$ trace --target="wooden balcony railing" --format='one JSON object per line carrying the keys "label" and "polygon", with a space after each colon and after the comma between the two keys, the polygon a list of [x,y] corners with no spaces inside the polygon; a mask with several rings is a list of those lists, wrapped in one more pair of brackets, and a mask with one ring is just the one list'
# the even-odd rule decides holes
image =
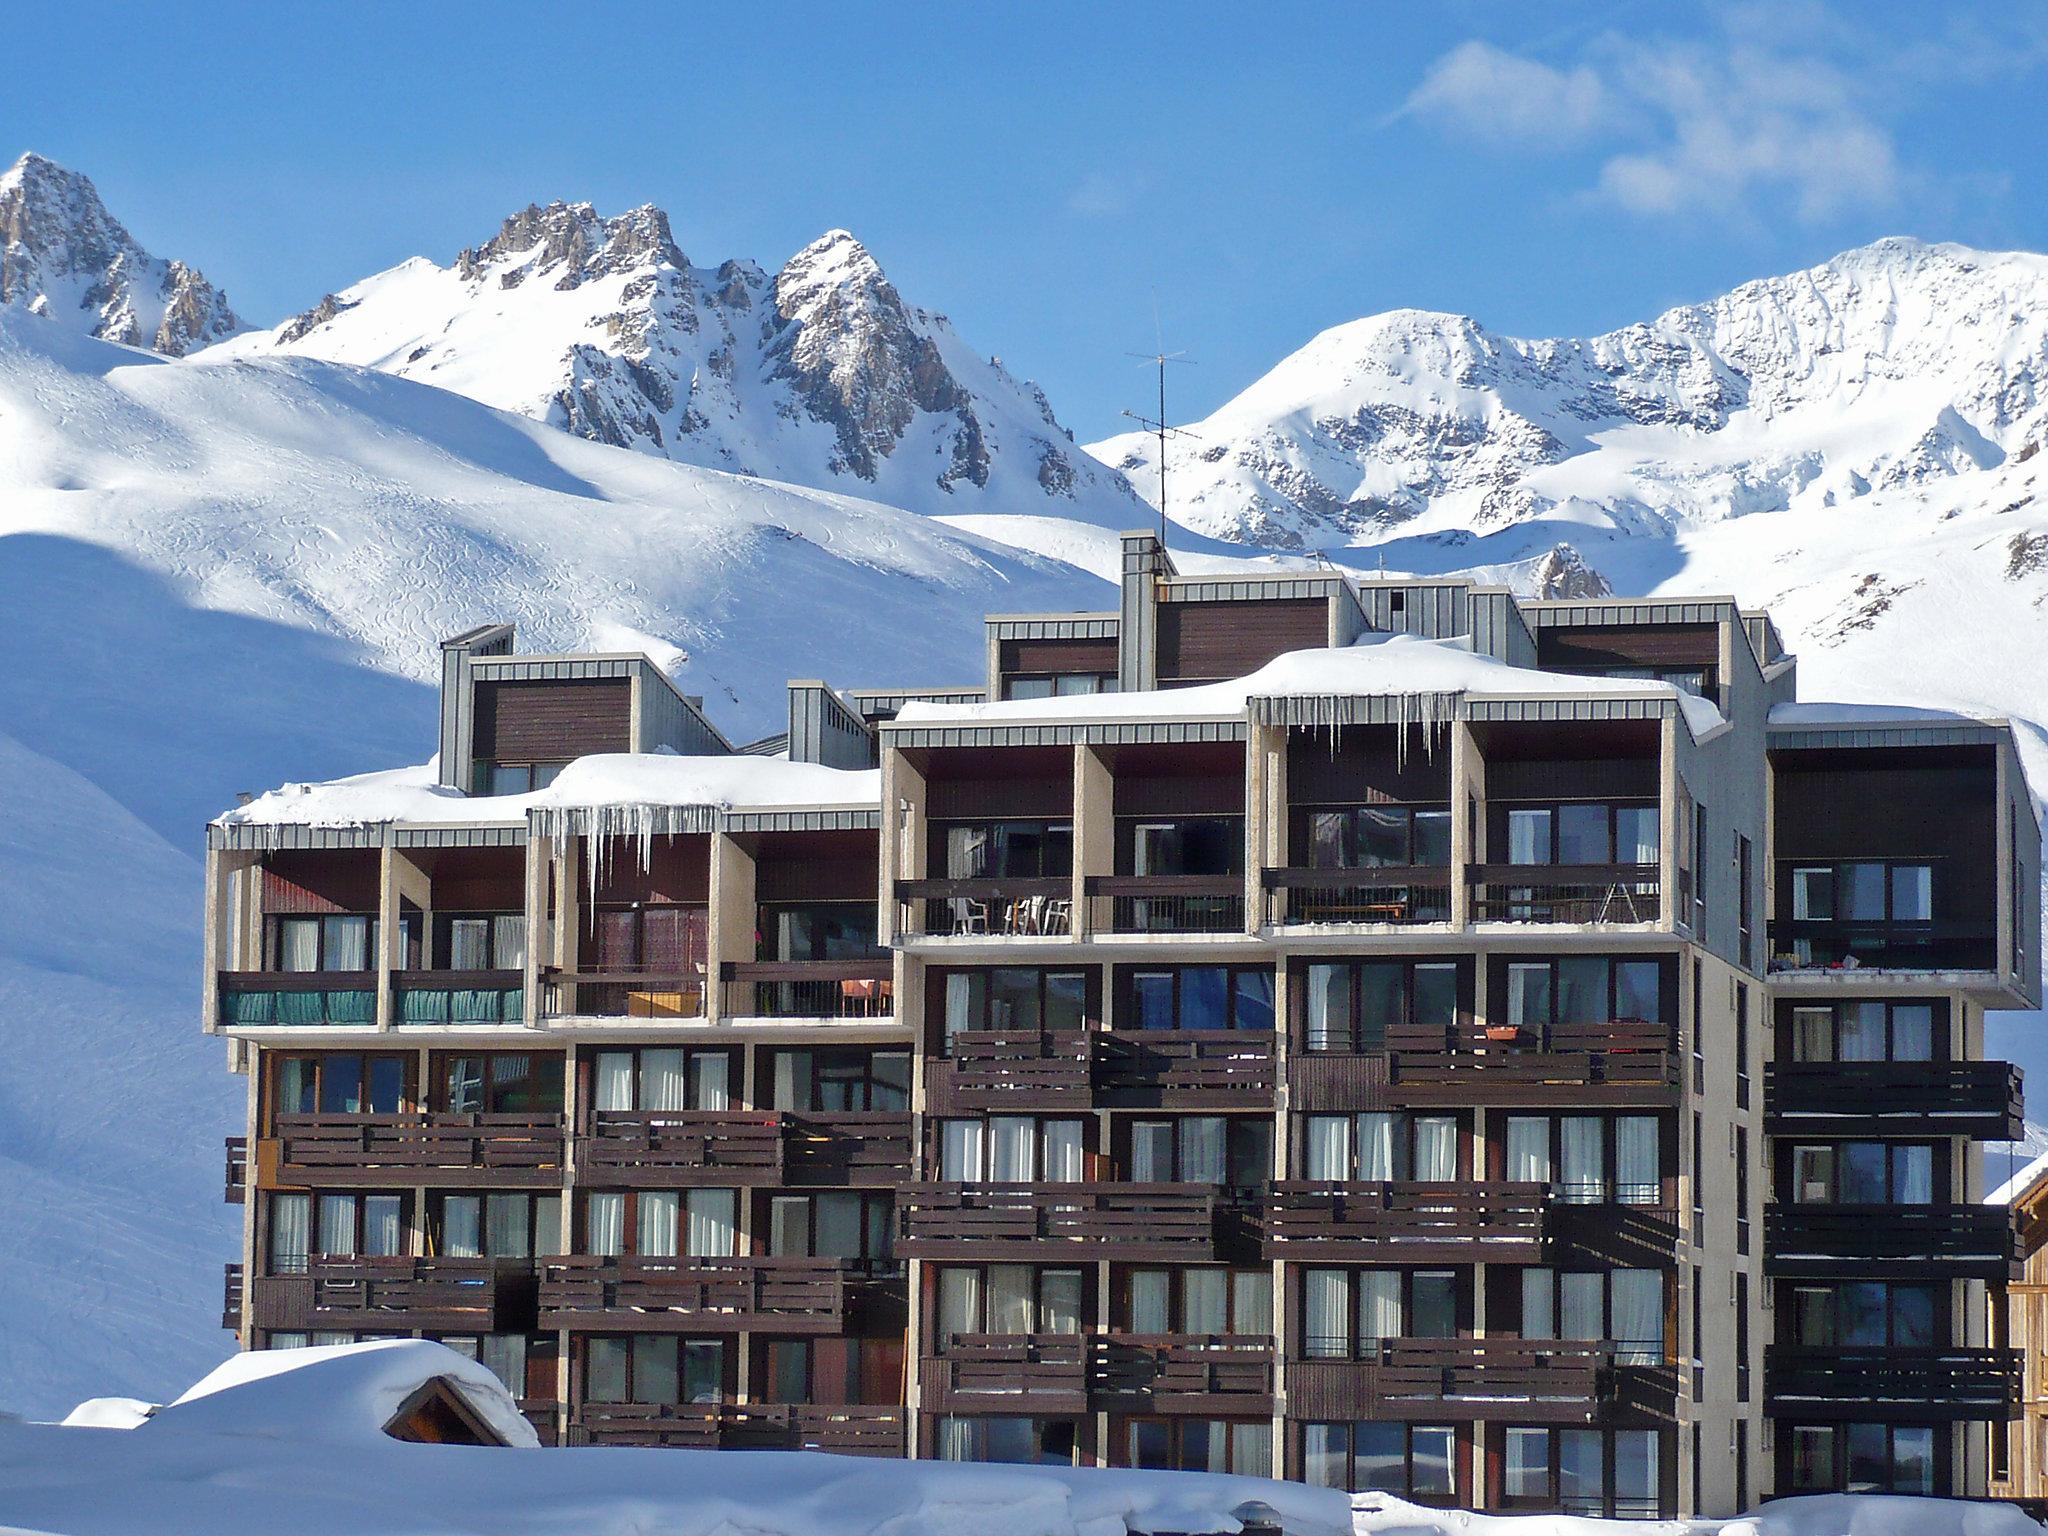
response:
{"label": "wooden balcony railing", "polygon": [[1650,924],[1660,920],[1659,864],[1617,864],[1473,865],[1469,869],[1473,921],[1546,923],[1579,926],[1602,924]]}
{"label": "wooden balcony railing", "polygon": [[1276,1080],[1274,1036],[1256,1031],[1186,1031],[1096,1033],[1092,1035],[1095,1100],[1101,1107],[1178,1109],[1271,1108]]}
{"label": "wooden balcony railing", "polygon": [[898,1238],[895,1251],[902,1257],[1047,1263],[1069,1259],[1192,1261],[1219,1258],[1220,1196],[1213,1187],[1182,1184],[1014,1183],[919,1183],[900,1187],[897,1198]]}
{"label": "wooden balcony railing", "polygon": [[1288,1366],[1288,1411],[1300,1417],[1410,1421],[1493,1419],[1560,1424],[1670,1420],[1676,1413],[1678,1378],[1659,1341],[1638,1346],[1508,1338],[1475,1339],[1391,1339],[1380,1341],[1371,1359],[1309,1358]]}
{"label": "wooden balcony railing", "polygon": [[378,972],[301,972],[223,971],[218,974],[219,1022],[226,1027],[278,1026],[283,1027],[374,1025],[377,1020]]}
{"label": "wooden balcony railing", "polygon": [[353,1186],[469,1184],[503,1187],[543,1187],[560,1183],[565,1141],[563,1117],[558,1113],[526,1114],[409,1113],[278,1115],[273,1124],[278,1174],[284,1183],[316,1187],[339,1184]]}
{"label": "wooden balcony railing", "polygon": [[791,1186],[830,1186],[893,1188],[910,1178],[915,1171],[911,1118],[907,1112],[814,1112],[781,1116],[784,1141],[784,1178]]}
{"label": "wooden balcony railing", "polygon": [[543,972],[543,1013],[548,1016],[654,1019],[694,1018],[704,1016],[708,981],[701,968],[671,971],[591,969],[570,971],[550,970]]}
{"label": "wooden balcony railing", "polygon": [[1910,1422],[1986,1420],[2004,1422],[2018,1417],[2022,1391],[2022,1356],[2019,1350],[1991,1348],[1873,1348],[1772,1346],[1766,1353],[1765,1394],[1770,1415],[1803,1419],[1905,1421]]}
{"label": "wooden balcony railing", "polygon": [[245,1288],[245,1269],[241,1263],[231,1262],[224,1266],[222,1325],[225,1330],[238,1334],[242,1326]]}
{"label": "wooden balcony railing", "polygon": [[1070,876],[954,879],[898,879],[893,890],[898,905],[897,932],[904,937],[1021,938],[1065,938],[1074,933]]}
{"label": "wooden balcony railing", "polygon": [[1080,1334],[979,1334],[954,1336],[945,1341],[943,1354],[923,1360],[920,1380],[933,1410],[1044,1414],[1074,1414],[1088,1412],[1091,1340]]}
{"label": "wooden balcony railing", "polygon": [[600,1111],[593,1114],[590,1133],[579,1142],[578,1167],[585,1177],[601,1183],[622,1181],[644,1186],[752,1185],[781,1183],[784,1166],[783,1117],[771,1112],[661,1110],[657,1111]]}
{"label": "wooden balcony railing", "polygon": [[542,1447],[554,1447],[561,1443],[558,1425],[558,1404],[553,1397],[521,1397],[516,1400],[520,1413],[532,1425]]}
{"label": "wooden balcony railing", "polygon": [[1767,1127],[1773,1135],[1884,1135],[1889,1124],[1988,1141],[2018,1141],[2024,1132],[2022,1074],[2018,1067],[2007,1062],[1962,1060],[1945,1062],[1855,1061],[1817,1063],[1773,1062],[1765,1065],[1765,1106]]}
{"label": "wooden balcony railing", "polygon": [[1269,1256],[1302,1262],[1361,1260],[1408,1263],[1493,1261],[1511,1263],[1539,1263],[1545,1247],[1548,1186],[1535,1183],[1312,1182],[1288,1181],[1273,1185],[1266,1234]]}
{"label": "wooden balcony railing", "polygon": [[1407,925],[1450,921],[1452,878],[1449,866],[1428,866],[1384,866],[1334,869],[1267,868],[1262,871],[1265,924],[1272,927],[1299,925]]}
{"label": "wooden balcony railing", "polygon": [[538,1303],[543,1326],[638,1332],[726,1332],[750,1330],[792,1334],[839,1333],[847,1311],[851,1265],[840,1260],[751,1257],[690,1258],[572,1256],[542,1262]]}
{"label": "wooden balcony railing", "polygon": [[245,1204],[248,1179],[248,1138],[239,1136],[225,1137],[224,1199],[227,1204]]}
{"label": "wooden balcony railing", "polygon": [[967,1031],[952,1036],[946,1056],[929,1058],[925,1067],[929,1109],[936,1114],[1049,1109],[1084,1109],[1092,1107],[1091,1038],[1087,1032],[1077,1031]]}
{"label": "wooden balcony railing", "polygon": [[1083,885],[1090,907],[1090,927],[1096,933],[1131,934],[1210,934],[1245,932],[1245,877],[1233,875],[1154,875],[1150,876],[1088,876]]}
{"label": "wooden balcony railing", "polygon": [[258,1329],[298,1331],[411,1331],[471,1333],[506,1331],[501,1325],[517,1320],[511,1315],[532,1301],[532,1270],[527,1266],[487,1259],[396,1257],[313,1258],[307,1262],[304,1272],[254,1277],[250,1282],[251,1320]]}
{"label": "wooden balcony railing", "polygon": [[887,954],[868,958],[828,961],[727,962],[722,965],[723,1011],[726,1017],[829,1019],[886,1019],[894,1014],[892,961]]}
{"label": "wooden balcony railing", "polygon": [[2018,1249],[2013,1213],[2006,1207],[1966,1205],[1831,1204],[1779,1204],[1765,1207],[1765,1266],[1767,1274],[1819,1278],[1872,1278],[1953,1277],[2005,1281],[2015,1277]]}
{"label": "wooden balcony railing", "polygon": [[1771,953],[1769,968],[1773,974],[1836,973],[1851,975],[1859,971],[1939,971],[1992,972],[1998,969],[1996,925],[1980,921],[1891,922],[1836,920],[1823,921],[1779,919],[1768,923]]}
{"label": "wooden balcony railing", "polygon": [[395,1022],[406,1024],[522,1024],[524,1017],[523,972],[517,968],[479,971],[400,970],[394,973]]}
{"label": "wooden balcony railing", "polygon": [[1447,1030],[1398,1027],[1387,1032],[1388,1072],[1392,1103],[1419,1106],[1453,1104],[1516,1107],[1551,1103],[1563,1089],[1578,1103],[1627,1105],[1667,1103],[1680,1085],[1680,1064],[1674,1027],[1636,1019],[1594,1023],[1558,1024],[1536,1029],[1466,1025]]}
{"label": "wooden balcony railing", "polygon": [[849,1455],[904,1456],[907,1452],[907,1413],[900,1406],[868,1405],[683,1404],[677,1405],[584,1403],[572,1411],[566,1443],[581,1446],[663,1446],[727,1450],[810,1450]]}
{"label": "wooden balcony railing", "polygon": [[1274,1340],[1268,1335],[1147,1335],[1113,1334],[1092,1339],[1089,1381],[1091,1395],[1112,1411],[1212,1414],[1271,1413],[1275,1357]]}

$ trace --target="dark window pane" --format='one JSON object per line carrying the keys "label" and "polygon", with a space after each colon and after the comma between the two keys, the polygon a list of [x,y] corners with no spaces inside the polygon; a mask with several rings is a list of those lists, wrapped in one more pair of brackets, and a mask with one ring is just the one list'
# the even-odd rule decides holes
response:
{"label": "dark window pane", "polygon": [[1449,1427],[1418,1426],[1412,1432],[1412,1451],[1413,1461],[1412,1492],[1414,1496],[1448,1498],[1452,1491],[1453,1432]]}
{"label": "dark window pane", "polygon": [[1153,1420],[1139,1420],[1129,1424],[1129,1465],[1135,1468],[1159,1470],[1174,1470],[1168,1428],[1164,1422]]}
{"label": "dark window pane", "polygon": [[400,1111],[404,1087],[405,1065],[401,1058],[380,1056],[371,1059],[369,1066],[369,1093],[366,1108],[369,1113],[394,1114]]}
{"label": "dark window pane", "polygon": [[1837,1160],[1838,1200],[1844,1203],[1883,1203],[1889,1198],[1885,1147],[1878,1143],[1845,1143],[1840,1148]]}
{"label": "dark window pane", "polygon": [[1613,862],[1614,857],[1610,831],[1609,807],[1603,804],[1569,804],[1558,807],[1556,818],[1557,838],[1557,862],[1564,864],[1604,864]]}
{"label": "dark window pane", "polygon": [[1309,814],[1309,867],[1319,869],[1335,869],[1349,867],[1351,862],[1350,819],[1345,812],[1320,811]]}
{"label": "dark window pane", "polygon": [[1561,958],[1556,965],[1558,993],[1556,1020],[1562,1024],[1607,1023],[1613,1016],[1608,994],[1609,962],[1603,959],[1588,957]]}
{"label": "dark window pane", "polygon": [[1409,864],[1408,813],[1401,808],[1373,807],[1360,809],[1356,814],[1358,865],[1365,867]]}
{"label": "dark window pane", "polygon": [[1395,1423],[1361,1422],[1353,1426],[1354,1443],[1355,1487],[1361,1491],[1382,1491],[1402,1495],[1409,1492],[1405,1465],[1406,1433],[1404,1426]]}
{"label": "dark window pane", "polygon": [[1887,1287],[1881,1282],[1846,1283],[1837,1289],[1837,1337],[1831,1342],[1852,1347],[1881,1347],[1887,1342]]}
{"label": "dark window pane", "polygon": [[1662,1022],[1660,967],[1655,961],[1618,961],[1613,966],[1614,1002],[1612,1013],[1613,1019],[1652,1022]]}
{"label": "dark window pane", "polygon": [[1451,855],[1452,821],[1449,811],[1417,811],[1413,819],[1414,846],[1413,861],[1416,865],[1440,866],[1449,864]]}
{"label": "dark window pane", "polygon": [[1134,1020],[1137,1028],[1147,1030],[1173,1029],[1175,1023],[1173,998],[1174,978],[1171,972],[1138,972],[1133,977],[1132,984]]}
{"label": "dark window pane", "polygon": [[1456,1337],[1457,1329],[1455,1278],[1450,1272],[1417,1272],[1412,1278],[1409,1329],[1411,1337],[1444,1339]]}
{"label": "dark window pane", "polygon": [[[1854,921],[1882,921],[1886,915],[1886,869],[1882,864],[1852,864],[1843,867],[1842,873],[1845,889],[1842,894],[1843,916]],[[1854,1440],[1852,1435],[1852,1458],[1854,1454]]]}
{"label": "dark window pane", "polygon": [[1369,1052],[1384,1049],[1387,1029],[1400,1027],[1407,1022],[1405,969],[1398,963],[1367,963],[1358,967],[1360,1050]]}
{"label": "dark window pane", "polygon": [[1079,1030],[1084,1026],[1086,1011],[1086,974],[1078,972],[1053,972],[1046,975],[1044,1011],[1044,1027],[1050,1030]]}
{"label": "dark window pane", "polygon": [[1892,1289],[1892,1334],[1889,1342],[1897,1348],[1930,1348],[1935,1346],[1935,1293],[1932,1287],[1912,1285],[1895,1285]]}
{"label": "dark window pane", "polygon": [[1420,1027],[1449,1028],[1456,1024],[1458,1005],[1458,971],[1454,965],[1430,964],[1416,966],[1414,972],[1414,1023]]}
{"label": "dark window pane", "polygon": [[1035,1031],[1041,1027],[1040,1000],[1040,973],[1034,970],[1015,968],[1002,968],[991,972],[989,984],[989,1029]]}
{"label": "dark window pane", "polygon": [[1181,972],[1181,1007],[1179,1028],[1199,1030],[1219,1030],[1227,1028],[1229,1023],[1227,1008],[1228,974],[1222,967],[1188,967]]}
{"label": "dark window pane", "polygon": [[360,1056],[336,1054],[327,1056],[321,1064],[319,1112],[325,1114],[349,1114],[362,1112],[362,1085],[363,1062]]}
{"label": "dark window pane", "polygon": [[1261,970],[1252,970],[1235,973],[1235,1028],[1271,1032],[1275,1026],[1274,999],[1274,972]]}

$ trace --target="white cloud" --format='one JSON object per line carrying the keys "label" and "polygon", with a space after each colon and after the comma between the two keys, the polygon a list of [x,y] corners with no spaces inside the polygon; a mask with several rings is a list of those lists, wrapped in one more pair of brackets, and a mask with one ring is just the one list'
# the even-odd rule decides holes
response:
{"label": "white cloud", "polygon": [[1611,103],[1606,86],[1592,68],[1582,66],[1564,71],[1477,40],[1460,45],[1436,61],[1408,97],[1403,112],[1430,118],[1481,136],[1511,141],[1575,142],[1601,127],[1610,115]]}

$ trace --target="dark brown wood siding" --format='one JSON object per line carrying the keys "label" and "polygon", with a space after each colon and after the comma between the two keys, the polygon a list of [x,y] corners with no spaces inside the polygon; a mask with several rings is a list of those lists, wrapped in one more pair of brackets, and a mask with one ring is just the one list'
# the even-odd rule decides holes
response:
{"label": "dark brown wood siding", "polygon": [[[602,866],[595,897],[598,903],[661,902],[703,903],[709,896],[709,835],[656,836],[651,842],[647,868],[640,865],[637,840],[628,836],[611,839],[608,862]],[[585,858],[600,856],[594,840],[586,840]]]}
{"label": "dark brown wood siding", "polygon": [[268,914],[375,913],[379,906],[381,853],[368,849],[308,851],[282,851],[268,856],[263,863],[263,909]]}
{"label": "dark brown wood siding", "polygon": [[999,643],[999,669],[1005,675],[1020,673],[1041,674],[1116,673],[1118,664],[1118,643],[1113,639],[1035,640],[1004,640]]}
{"label": "dark brown wood siding", "polygon": [[1326,599],[1302,598],[1265,601],[1162,603],[1157,615],[1157,675],[1161,685],[1241,677],[1287,651],[1326,647],[1329,633],[1329,605]]}
{"label": "dark brown wood siding", "polygon": [[1539,667],[1546,668],[1654,667],[1659,668],[1714,667],[1719,663],[1719,629],[1713,623],[1582,627],[1542,627],[1537,630]]}
{"label": "dark brown wood siding", "polygon": [[630,680],[621,679],[480,681],[476,684],[472,751],[477,760],[503,762],[547,762],[592,754],[630,751]]}
{"label": "dark brown wood siding", "polygon": [[1404,754],[1397,751],[1397,728],[1389,726],[1344,727],[1333,735],[1327,731],[1297,731],[1291,736],[1287,761],[1289,804],[1345,805],[1439,803],[1449,799],[1450,739],[1447,731],[1433,738],[1421,728],[1408,728]]}
{"label": "dark brown wood siding", "polygon": [[825,901],[875,901],[877,889],[878,833],[870,831],[763,836],[756,852],[756,899],[763,903]]}

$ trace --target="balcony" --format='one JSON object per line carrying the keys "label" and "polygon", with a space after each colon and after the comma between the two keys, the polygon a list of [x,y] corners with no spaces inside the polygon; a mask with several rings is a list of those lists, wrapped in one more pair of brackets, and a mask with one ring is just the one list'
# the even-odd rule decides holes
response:
{"label": "balcony", "polygon": [[925,1067],[929,1112],[942,1115],[992,1111],[997,1112],[1092,1108],[1091,1035],[1082,1031],[966,1031],[952,1036],[946,1056],[929,1058]]}
{"label": "balcony", "polygon": [[875,958],[834,961],[727,962],[721,966],[723,1012],[729,1018],[885,1020],[894,1014],[892,961],[885,955]]}
{"label": "balcony", "polygon": [[591,1133],[579,1144],[579,1174],[591,1183],[673,1188],[701,1185],[772,1185],[782,1183],[784,1167],[784,1135],[781,1115],[759,1111],[601,1111],[593,1114]]}
{"label": "balcony", "polygon": [[533,1272],[524,1265],[487,1259],[388,1257],[316,1258],[308,1260],[303,1273],[255,1277],[249,1281],[251,1322],[261,1330],[483,1333],[508,1330],[508,1325],[524,1323],[516,1314],[531,1308]]}
{"label": "balcony", "polygon": [[374,1026],[377,1021],[378,972],[301,972],[223,971],[218,974],[219,1024],[227,1028],[270,1027]]}
{"label": "balcony", "polygon": [[908,1179],[914,1171],[911,1119],[908,1113],[796,1113],[782,1115],[785,1183],[798,1187],[826,1186],[892,1188]]}
{"label": "balcony", "polygon": [[1084,883],[1092,933],[1125,935],[1241,934],[1245,932],[1245,882],[1241,875],[1134,875],[1130,876],[1088,876]]}
{"label": "balcony", "polygon": [[1304,1419],[1372,1419],[1397,1421],[1504,1420],[1520,1423],[1577,1424],[1668,1421],[1675,1416],[1678,1385],[1676,1368],[1661,1361],[1662,1343],[1633,1349],[1606,1343],[1499,1338],[1383,1339],[1374,1358],[1363,1360],[1306,1359],[1288,1366],[1288,1415]]}
{"label": "balcony", "polygon": [[1598,925],[1644,925],[1657,923],[1661,917],[1659,864],[1622,864],[1473,865],[1469,870],[1472,921],[1556,924],[1578,927]]}
{"label": "balcony", "polygon": [[763,1331],[775,1334],[841,1334],[848,1311],[852,1265],[842,1260],[762,1257],[677,1258],[574,1256],[544,1261],[538,1289],[542,1327],[663,1333]]}
{"label": "balcony", "polygon": [[713,1450],[811,1450],[847,1455],[904,1456],[907,1452],[906,1413],[900,1406],[872,1405],[688,1404],[584,1404],[572,1412],[566,1443],[577,1446],[680,1447]]}
{"label": "balcony", "polygon": [[1271,1336],[1233,1335],[1146,1335],[1110,1334],[1092,1339],[1088,1386],[1096,1405],[1114,1412],[1212,1415],[1221,1414],[1269,1415],[1272,1411],[1275,1349]]}
{"label": "balcony", "polygon": [[1226,1256],[1225,1207],[1214,1187],[1183,1184],[1062,1183],[1008,1184],[919,1183],[898,1189],[898,1256],[964,1262],[1213,1261]]}
{"label": "balcony", "polygon": [[923,1360],[919,1379],[926,1392],[926,1406],[936,1411],[1058,1415],[1087,1413],[1091,1340],[1081,1334],[979,1334],[955,1336],[947,1341],[944,1353]]}
{"label": "balcony", "polygon": [[1266,1235],[1267,1257],[1303,1262],[1464,1263],[1478,1261],[1541,1263],[1545,1249],[1548,1186],[1535,1183],[1473,1182],[1460,1183],[1285,1181],[1272,1186]]}
{"label": "balcony", "polygon": [[243,1264],[232,1262],[224,1265],[222,1327],[229,1332],[239,1334],[241,1329],[245,1290],[245,1270]]}
{"label": "balcony", "polygon": [[248,1141],[246,1137],[233,1136],[225,1138],[224,1197],[226,1204],[245,1204],[248,1179]]}
{"label": "balcony", "polygon": [[1771,1135],[1882,1136],[1891,1128],[1923,1135],[1931,1131],[1985,1141],[2020,1140],[2024,1127],[2021,1069],[2007,1062],[1963,1060],[1946,1062],[1858,1061],[1815,1063],[1772,1062],[1765,1066],[1765,1122]]}
{"label": "balcony", "polygon": [[704,1016],[707,989],[704,971],[694,968],[670,971],[589,969],[565,971],[551,968],[543,972],[543,1013],[552,1017],[622,1018],[632,1020],[692,1019]]}
{"label": "balcony", "polygon": [[538,1398],[520,1397],[515,1400],[520,1413],[534,1429],[542,1447],[554,1447],[561,1443],[557,1428],[558,1406],[553,1397]]}
{"label": "balcony", "polygon": [[1105,1108],[1206,1110],[1271,1110],[1276,1082],[1273,1035],[1249,1030],[1190,1030],[1129,1033],[1097,1033],[1087,1037],[1093,1046],[1092,1078],[1096,1105]]}
{"label": "balcony", "polygon": [[1768,924],[1771,954],[1769,969],[1773,975],[1848,977],[1863,971],[1948,972],[1994,973],[1998,968],[1996,925],[1984,922],[1903,922],[1831,920],[1774,920]]}
{"label": "balcony", "polygon": [[903,938],[1014,939],[1065,939],[1073,936],[1072,883],[1070,877],[1030,877],[899,879],[893,888],[898,907],[896,932]]}
{"label": "balcony", "polygon": [[394,1022],[410,1025],[437,1024],[472,1025],[521,1025],[524,1020],[523,972],[516,969],[473,971],[399,971],[394,973],[395,1001]]}
{"label": "balcony", "polygon": [[2022,1356],[2019,1350],[1987,1348],[1859,1348],[1772,1346],[1767,1350],[1765,1390],[1770,1415],[1808,1420],[1886,1420],[1917,1423],[1980,1420],[2003,1422],[2018,1417],[2022,1391]]}
{"label": "balcony", "polygon": [[564,1157],[564,1126],[560,1114],[411,1113],[379,1115],[279,1115],[274,1122],[274,1137],[258,1145],[265,1166],[274,1148],[277,1181],[296,1187],[361,1187],[443,1185],[544,1188],[559,1185]]}
{"label": "balcony", "polygon": [[2018,1249],[2012,1214],[2006,1208],[1969,1205],[1822,1205],[1772,1204],[1765,1208],[1765,1267],[1767,1274],[1815,1278],[1976,1278],[2002,1282],[2015,1278]]}
{"label": "balcony", "polygon": [[1491,1107],[1536,1107],[1552,1105],[1562,1097],[1582,1106],[1650,1107],[1674,1103],[1681,1081],[1675,1028],[1633,1019],[1521,1029],[1511,1026],[1434,1029],[1392,1028],[1387,1034],[1389,1102],[1403,1106],[1472,1105]]}
{"label": "balcony", "polygon": [[1323,869],[1267,868],[1262,874],[1265,925],[1272,927],[1295,926],[1413,925],[1450,921],[1451,870],[1439,865]]}

